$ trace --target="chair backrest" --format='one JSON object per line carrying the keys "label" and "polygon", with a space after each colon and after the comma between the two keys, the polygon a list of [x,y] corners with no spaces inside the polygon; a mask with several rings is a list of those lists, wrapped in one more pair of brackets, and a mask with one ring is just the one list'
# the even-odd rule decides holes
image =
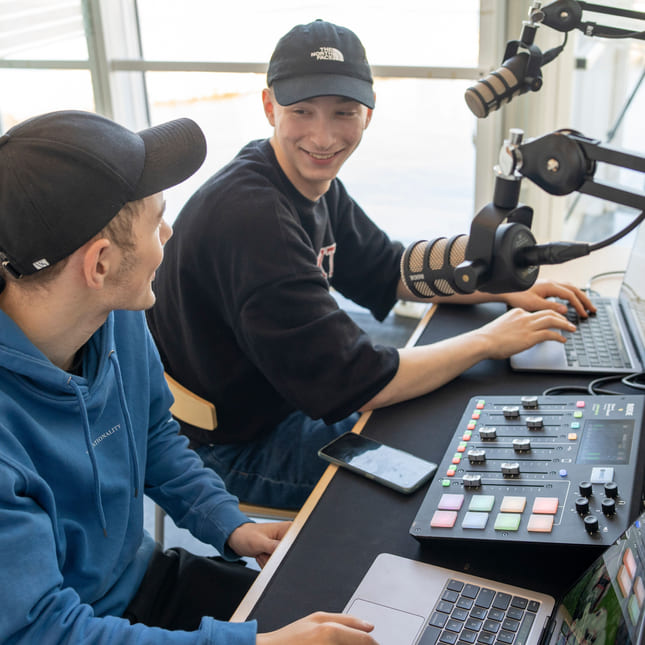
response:
{"label": "chair backrest", "polygon": [[[179,420],[205,430],[212,431],[217,428],[217,417],[215,405],[195,394],[179,383],[166,372],[164,374],[168,385],[175,399],[174,403],[170,409],[173,416]],[[240,502],[240,510],[250,517],[274,520],[291,520],[297,515],[297,510],[274,508],[254,505]],[[163,544],[163,511],[157,506],[156,535],[157,541]]]}
{"label": "chair backrest", "polygon": [[178,419],[196,427],[210,431],[217,429],[217,416],[215,406],[210,402],[195,394],[180,384],[165,371],[165,377],[168,385],[175,399],[174,405],[170,408],[171,413]]}

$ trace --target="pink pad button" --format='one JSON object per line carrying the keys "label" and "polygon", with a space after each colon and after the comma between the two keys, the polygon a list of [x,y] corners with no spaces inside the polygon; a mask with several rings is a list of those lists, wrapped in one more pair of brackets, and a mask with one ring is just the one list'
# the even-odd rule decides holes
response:
{"label": "pink pad button", "polygon": [[452,528],[455,524],[457,517],[457,512],[453,511],[447,511],[437,510],[434,514],[431,521],[431,527],[442,528]]}
{"label": "pink pad button", "polygon": [[553,497],[536,497],[533,505],[532,512],[536,514],[549,514],[554,515],[557,513],[559,500]]}
{"label": "pink pad button", "polygon": [[552,531],[553,523],[554,519],[552,515],[531,515],[528,522],[527,527],[528,532],[536,532],[549,533]]}

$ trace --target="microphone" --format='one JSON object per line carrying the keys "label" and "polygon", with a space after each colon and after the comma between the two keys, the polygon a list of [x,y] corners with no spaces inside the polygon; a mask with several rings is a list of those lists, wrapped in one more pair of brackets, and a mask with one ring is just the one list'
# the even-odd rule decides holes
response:
{"label": "microphone", "polygon": [[502,66],[465,91],[465,100],[472,113],[479,118],[484,118],[492,111],[499,109],[503,103],[508,103],[515,97],[530,91],[537,91],[543,86],[541,67],[552,61],[563,51],[564,43],[543,53],[534,43],[539,21],[543,16],[539,11],[531,11],[530,20],[523,23],[520,39],[507,42]]}
{"label": "microphone", "polygon": [[513,55],[503,62],[501,67],[494,71],[465,91],[465,100],[470,110],[477,118],[485,118],[491,112],[500,108],[502,104],[508,103],[515,97],[525,93],[529,90],[538,91],[542,85],[542,78],[538,68],[538,75],[533,77],[526,75],[531,55],[527,52],[521,52]]}
{"label": "microphone", "polygon": [[532,285],[537,277],[537,266],[547,264],[559,264],[589,254],[592,249],[588,243],[562,242],[536,245],[528,228],[518,224],[507,224],[499,228],[490,257],[490,265],[479,267],[465,261],[467,248],[472,237],[465,234],[456,235],[449,239],[440,237],[430,241],[422,240],[410,244],[403,253],[400,266],[401,280],[410,293],[416,297],[426,299],[438,296],[450,296],[456,294],[468,294],[478,290],[493,293],[523,291]]}
{"label": "microphone", "polygon": [[464,261],[469,235],[461,234],[448,239],[442,236],[431,241],[422,240],[413,243],[406,248],[401,259],[401,277],[403,283],[410,293],[417,297],[424,298],[430,298],[437,295],[442,296],[448,296],[458,293],[468,293],[459,288],[455,280],[454,269]]}

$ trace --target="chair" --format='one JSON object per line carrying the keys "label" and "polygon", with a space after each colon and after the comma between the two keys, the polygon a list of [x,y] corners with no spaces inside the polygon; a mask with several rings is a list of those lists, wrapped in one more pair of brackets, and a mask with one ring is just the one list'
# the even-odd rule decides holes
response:
{"label": "chair", "polygon": [[[175,399],[174,403],[170,409],[173,416],[179,420],[208,431],[214,431],[217,427],[217,417],[215,405],[192,392],[180,384],[166,372],[165,377],[168,385]],[[297,514],[297,510],[284,509],[261,506],[239,502],[240,510],[248,516],[259,519],[265,519],[277,521],[294,519]],[[164,541],[164,525],[165,513],[161,507],[155,506],[155,538],[161,545]]]}

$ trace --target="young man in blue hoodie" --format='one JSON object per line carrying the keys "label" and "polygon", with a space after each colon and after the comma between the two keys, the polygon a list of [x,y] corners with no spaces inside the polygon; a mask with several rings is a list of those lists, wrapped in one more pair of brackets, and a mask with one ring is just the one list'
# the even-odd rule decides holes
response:
{"label": "young man in blue hoodie", "polygon": [[[62,110],[19,123],[0,138],[0,573],[0,643],[189,644],[323,644],[374,645],[368,624],[348,616],[317,613],[269,634],[258,634],[255,622],[236,624],[226,622],[256,574],[235,562],[241,555],[255,557],[262,566],[288,528],[288,523],[255,524],[240,512],[236,498],[227,492],[220,478],[189,449],[169,411],[172,400],[142,311],[155,303],[151,284],[172,229],[164,222],[163,190],[183,181],[201,165],[206,152],[203,134],[196,124],[184,118],[136,133],[96,114]],[[162,551],[143,527],[143,493],[162,506],[177,523],[217,549],[224,558],[197,557],[181,550]]]}

